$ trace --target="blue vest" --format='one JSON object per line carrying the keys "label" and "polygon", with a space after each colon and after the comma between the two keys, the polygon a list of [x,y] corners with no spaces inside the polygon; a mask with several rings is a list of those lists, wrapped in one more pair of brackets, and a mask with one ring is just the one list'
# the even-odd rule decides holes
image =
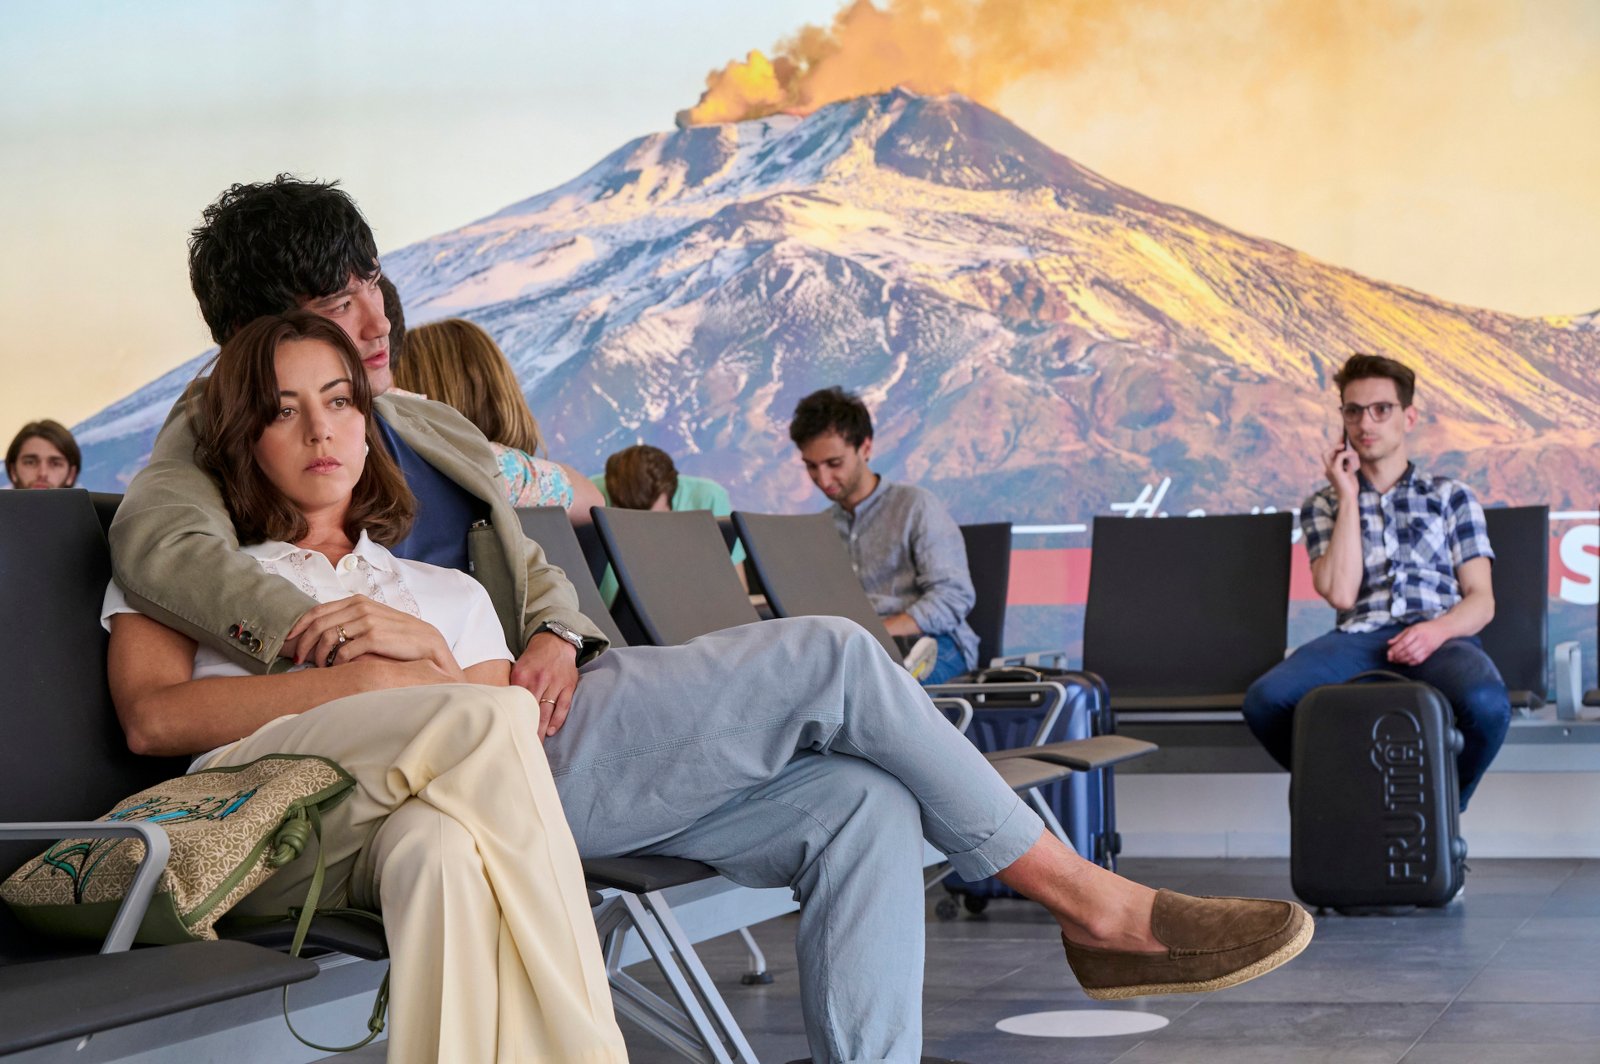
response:
{"label": "blue vest", "polygon": [[405,539],[389,548],[396,556],[465,572],[468,567],[467,530],[474,522],[489,517],[489,507],[431,466],[379,416],[378,423],[382,437],[416,499],[417,513],[411,530]]}

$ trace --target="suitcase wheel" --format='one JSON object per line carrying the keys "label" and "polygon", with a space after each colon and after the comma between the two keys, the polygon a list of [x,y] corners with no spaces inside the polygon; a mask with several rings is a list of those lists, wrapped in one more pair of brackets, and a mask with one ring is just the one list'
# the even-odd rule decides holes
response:
{"label": "suitcase wheel", "polygon": [[959,915],[959,908],[954,898],[948,896],[938,900],[934,907],[934,912],[937,919],[942,922],[954,921]]}
{"label": "suitcase wheel", "polygon": [[971,895],[963,896],[962,905],[968,913],[975,914],[979,914],[986,910],[990,898]]}

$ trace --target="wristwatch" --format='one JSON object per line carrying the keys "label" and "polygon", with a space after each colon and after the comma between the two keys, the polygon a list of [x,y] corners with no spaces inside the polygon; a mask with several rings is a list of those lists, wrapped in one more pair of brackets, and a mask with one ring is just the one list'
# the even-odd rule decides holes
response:
{"label": "wristwatch", "polygon": [[535,629],[535,634],[548,632],[572,645],[581,656],[584,644],[584,637],[573,630],[565,624],[559,621],[552,620],[544,622]]}

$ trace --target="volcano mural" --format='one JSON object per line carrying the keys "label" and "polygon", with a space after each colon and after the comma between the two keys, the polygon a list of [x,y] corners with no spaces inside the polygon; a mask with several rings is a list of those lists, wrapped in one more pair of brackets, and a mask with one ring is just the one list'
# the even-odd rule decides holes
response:
{"label": "volcano mural", "polygon": [[[1470,481],[1487,503],[1547,503],[1556,511],[1590,511],[1600,473],[1600,325],[1595,314],[1534,320],[1449,303],[1337,267],[1115,184],[1047,147],[1002,117],[958,95],[930,97],[899,91],[832,104],[806,117],[783,116],[648,135],[623,146],[570,182],[456,230],[384,255],[413,323],[458,314],[487,327],[508,353],[558,458],[597,471],[612,450],[643,440],[675,454],[681,470],[724,482],[739,508],[784,512],[820,508],[786,437],[788,416],[802,394],[834,383],[862,393],[876,412],[878,471],[937,490],[961,520],[1004,519],[1027,524],[1077,523],[1160,489],[1172,514],[1295,507],[1320,480],[1319,453],[1337,437],[1330,373],[1353,350],[1393,354],[1419,369],[1422,421],[1413,448],[1430,469]],[[87,484],[114,489],[140,468],[158,426],[198,359],[79,425]]]}

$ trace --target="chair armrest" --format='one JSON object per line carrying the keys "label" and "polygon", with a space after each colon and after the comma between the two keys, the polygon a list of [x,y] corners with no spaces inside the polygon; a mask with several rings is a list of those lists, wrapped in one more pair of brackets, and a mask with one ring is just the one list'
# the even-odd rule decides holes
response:
{"label": "chair armrest", "polygon": [[1073,770],[1068,767],[1023,756],[1017,757],[1004,757],[992,756],[988,758],[991,766],[1006,784],[1014,791],[1034,788],[1056,782],[1070,776]]}
{"label": "chair armrest", "polygon": [[581,862],[586,882],[597,886],[616,889],[635,894],[643,894],[713,877],[719,874],[711,866],[688,859],[664,856],[587,858]]}
{"label": "chair armrest", "polygon": [[1237,711],[1241,709],[1244,701],[1244,692],[1220,692],[1213,694],[1174,696],[1113,696],[1111,704],[1116,713],[1133,712],[1198,712]]}
{"label": "chair armrest", "polygon": [[1600,695],[1600,692],[1583,693],[1582,680],[1583,667],[1581,646],[1575,641],[1566,641],[1557,645],[1553,652],[1557,718],[1563,720],[1578,720],[1580,705],[1592,705],[1597,703],[1590,701],[1591,696]]}
{"label": "chair armrest", "polygon": [[1156,744],[1120,735],[1102,735],[1078,740],[1070,740],[1033,747],[1022,748],[1016,751],[1019,755],[1034,759],[1067,766],[1076,770],[1086,772],[1108,767],[1155,753],[1159,748]]}
{"label": "chair armrest", "polygon": [[62,822],[0,823],[0,841],[57,840],[72,838],[137,838],[145,844],[145,854],[137,866],[134,878],[117,912],[100,952],[104,954],[128,951],[145,915],[157,884],[170,856],[170,843],[166,832],[157,825],[146,822],[68,821]]}
{"label": "chair armrest", "polygon": [[946,713],[954,713],[954,718],[951,722],[961,734],[965,734],[973,718],[974,710],[971,702],[964,698],[949,696],[932,697],[935,708]]}

